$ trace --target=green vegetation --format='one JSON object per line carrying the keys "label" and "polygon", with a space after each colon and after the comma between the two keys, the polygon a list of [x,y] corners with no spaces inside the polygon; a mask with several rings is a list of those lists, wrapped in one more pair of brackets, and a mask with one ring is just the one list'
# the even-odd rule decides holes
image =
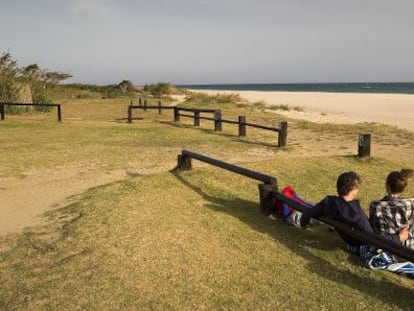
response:
{"label": "green vegetation", "polygon": [[117,84],[113,84],[98,86],[100,85],[80,84],[71,84],[61,85],[55,88],[52,92],[53,96],[60,99],[64,98],[81,99],[104,98],[111,98],[127,97],[131,98],[136,96],[138,94],[137,91],[129,80],[124,80]]}
{"label": "green vegetation", "polygon": [[257,101],[259,102],[250,103],[246,103],[242,105],[239,105],[239,107],[253,106],[253,107],[262,111],[268,110],[279,111],[303,111],[303,108],[294,106],[293,107],[288,105],[289,104],[269,105],[265,103],[267,102],[261,101]]}
{"label": "green vegetation", "polygon": [[174,85],[170,83],[166,82],[157,82],[159,83],[151,84],[147,84],[143,87],[143,91],[151,95],[156,98],[160,98],[167,97],[171,95],[180,95],[185,93],[183,89],[178,88]]}
{"label": "green vegetation", "polygon": [[294,106],[295,107],[292,107],[287,104],[282,104],[278,105],[271,105],[267,107],[268,109],[273,110],[292,111],[290,110],[297,111],[303,111],[303,108]]}
{"label": "green vegetation", "polygon": [[[0,178],[24,178],[27,171],[37,171],[69,165],[81,168],[84,163],[96,164],[109,174],[114,168],[135,172],[132,178],[91,189],[78,197],[73,204],[47,213],[49,224],[25,229],[24,233],[0,236],[0,310],[206,310],[304,310],[411,310],[413,303],[414,281],[388,272],[367,270],[357,259],[346,252],[340,239],[325,226],[302,230],[263,216],[259,211],[257,181],[194,161],[192,172],[174,171],[178,154],[185,148],[277,177],[279,186],[292,185],[308,200],[315,202],[327,194],[335,192],[335,181],[339,172],[352,169],[363,176],[361,202],[366,207],[370,199],[382,196],[386,172],[413,164],[413,134],[396,128],[368,123],[355,126],[324,124],[289,120],[288,148],[275,148],[275,133],[250,129],[246,138],[238,138],[236,126],[225,126],[222,133],[213,132],[211,123],[202,121],[200,129],[193,127],[191,118],[175,124],[170,111],[159,115],[156,111],[136,112],[145,119],[129,124],[113,120],[126,114],[129,98],[105,99],[62,99],[64,120],[63,124],[56,123],[54,113],[11,117],[0,123],[3,164],[0,168]],[[263,124],[274,124],[286,119],[274,113],[265,113],[254,107],[241,107],[235,99],[220,105],[216,98],[200,101],[197,93],[185,105],[200,107],[215,105],[223,110],[223,116],[235,119],[237,115],[247,115],[249,120]],[[381,150],[397,150],[393,156],[375,156],[369,160],[355,157],[358,132],[372,132],[379,155]],[[412,182],[407,193],[414,193]]]}
{"label": "green vegetation", "polygon": [[[61,82],[73,76],[66,73],[46,70],[40,68],[38,64],[31,64],[20,68],[17,61],[13,59],[10,53],[0,53],[0,102],[22,102],[39,104],[50,103],[54,100],[71,99],[119,98],[124,97],[133,98],[142,93],[128,80],[123,80],[117,84],[102,85],[76,84],[78,83],[62,85]],[[10,106],[6,106],[7,112],[13,114],[26,113],[30,111],[29,107]],[[160,83],[154,86],[154,90],[158,90],[163,93],[166,89],[170,90],[169,94],[177,90],[173,85]],[[50,108],[39,105],[34,107],[34,111],[45,112],[50,111]]]}
{"label": "green vegetation", "polygon": [[7,101],[13,101],[17,99],[19,89],[16,81],[19,73],[19,69],[17,66],[17,62],[10,57],[12,56],[8,53],[2,53],[0,56],[0,102]]}
{"label": "green vegetation", "polygon": [[[51,99],[48,95],[47,89],[56,85],[62,81],[71,77],[71,75],[60,72],[54,72],[42,69],[36,64],[31,64],[25,67],[19,67],[16,60],[14,60],[10,54],[4,52],[0,54],[0,102],[27,102],[37,104],[46,104],[51,102]],[[29,111],[28,107],[6,106],[7,112],[13,114],[21,113]],[[47,107],[39,105],[34,107],[35,110],[41,112],[46,112],[51,110]]]}
{"label": "green vegetation", "polygon": [[219,93],[214,95],[210,95],[202,93],[198,93],[194,92],[195,93],[191,93],[187,94],[186,102],[189,103],[199,105],[203,105],[207,106],[221,104],[228,104],[247,103],[237,94],[229,94]]}

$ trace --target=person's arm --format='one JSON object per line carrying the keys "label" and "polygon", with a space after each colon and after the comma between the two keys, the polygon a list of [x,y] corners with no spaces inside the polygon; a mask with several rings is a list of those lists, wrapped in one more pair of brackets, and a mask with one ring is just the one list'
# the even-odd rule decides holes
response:
{"label": "person's arm", "polygon": [[323,215],[324,213],[324,206],[326,199],[326,198],[320,202],[313,207],[309,208],[303,213],[301,217],[300,222],[301,227],[303,227],[305,226],[310,222],[311,218],[315,218]]}
{"label": "person's arm", "polygon": [[[400,244],[404,242],[404,241],[408,239],[408,228],[404,228],[397,234],[390,234],[384,233],[378,234],[381,236],[386,239],[395,243]],[[366,231],[371,233],[375,233],[372,228],[372,227],[370,223],[366,217],[362,217],[358,224],[358,227]]]}
{"label": "person's arm", "polygon": [[398,234],[390,234],[384,233],[380,234],[380,236],[388,240],[397,244],[401,244],[405,242],[408,238],[408,232],[407,228],[403,228]]}

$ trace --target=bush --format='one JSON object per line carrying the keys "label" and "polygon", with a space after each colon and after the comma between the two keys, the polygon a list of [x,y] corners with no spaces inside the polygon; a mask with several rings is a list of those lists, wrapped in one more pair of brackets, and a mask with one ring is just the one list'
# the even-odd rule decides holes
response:
{"label": "bush", "polygon": [[53,107],[49,106],[45,106],[41,104],[50,104],[54,103],[50,100],[46,99],[45,100],[36,102],[34,102],[35,105],[33,106],[35,111],[40,112],[49,112],[51,111]]}
{"label": "bush", "polygon": [[5,113],[15,115],[21,114],[29,112],[30,108],[30,106],[23,106],[5,105]]}
{"label": "bush", "polygon": [[70,97],[79,99],[86,98],[96,98],[100,97],[113,98],[121,97],[127,95],[131,95],[135,94],[135,89],[131,87],[130,81],[125,80],[118,84],[112,84],[100,86],[99,85],[81,84],[67,84],[61,87],[60,92],[64,92],[71,95]]}
{"label": "bush", "polygon": [[12,59],[11,54],[3,52],[0,56],[0,102],[12,102],[16,100],[18,96],[19,90],[18,84],[19,70],[18,66],[16,61]]}
{"label": "bush", "polygon": [[181,89],[180,89],[173,85],[167,82],[159,82],[159,83],[147,85],[144,86],[143,91],[146,92],[150,93],[152,96],[160,98],[161,97],[176,94],[182,94],[185,92]]}
{"label": "bush", "polygon": [[227,104],[244,102],[245,100],[242,98],[237,94],[221,94],[217,93],[216,95],[210,95],[202,93],[190,93],[186,98],[186,102],[190,102],[195,103],[206,105],[219,104]]}

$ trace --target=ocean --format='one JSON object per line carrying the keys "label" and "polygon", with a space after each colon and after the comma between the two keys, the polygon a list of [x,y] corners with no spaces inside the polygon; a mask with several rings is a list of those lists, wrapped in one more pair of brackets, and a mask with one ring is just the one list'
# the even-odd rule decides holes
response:
{"label": "ocean", "polygon": [[286,84],[272,83],[233,84],[207,84],[177,85],[178,87],[190,89],[201,90],[205,89],[222,90],[249,91],[278,91],[301,92],[325,92],[370,93],[383,93],[406,94],[414,94],[414,82],[394,83],[290,83]]}

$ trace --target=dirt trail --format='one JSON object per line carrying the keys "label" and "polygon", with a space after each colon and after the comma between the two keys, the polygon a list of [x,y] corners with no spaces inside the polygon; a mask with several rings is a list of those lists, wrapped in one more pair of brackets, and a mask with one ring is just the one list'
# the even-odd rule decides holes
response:
{"label": "dirt trail", "polygon": [[20,232],[26,227],[40,224],[47,220],[41,215],[50,210],[63,207],[75,201],[76,196],[91,188],[124,179],[129,178],[130,174],[124,170],[106,170],[96,165],[88,164],[84,163],[78,166],[68,166],[51,169],[28,172],[25,178],[0,178],[0,235]]}

